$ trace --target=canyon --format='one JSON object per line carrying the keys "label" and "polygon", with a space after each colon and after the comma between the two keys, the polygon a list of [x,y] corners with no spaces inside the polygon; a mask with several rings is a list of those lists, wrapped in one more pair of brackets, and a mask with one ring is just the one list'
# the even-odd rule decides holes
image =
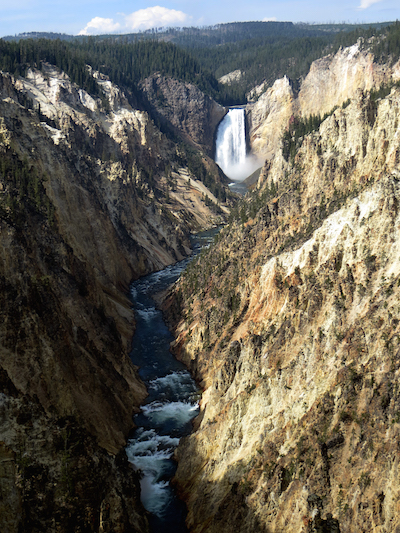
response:
{"label": "canyon", "polygon": [[[302,114],[332,112],[313,131],[298,140],[293,157],[284,154],[283,145],[273,149],[253,120],[252,137],[265,152],[272,151],[261,172],[256,191],[238,206],[236,220],[222,230],[213,248],[190,267],[165,300],[165,311],[177,337],[171,348],[196,377],[204,390],[193,434],[181,441],[176,453],[178,464],[175,485],[188,506],[187,528],[194,532],[363,532],[392,532],[400,530],[398,502],[399,374],[399,191],[400,135],[399,120],[400,90],[394,86],[386,97],[377,98],[365,88],[376,88],[382,83],[381,71],[397,80],[398,64],[390,69],[370,64],[371,78],[348,76],[349,87],[332,83],[331,90],[338,89],[328,104],[326,90],[318,101],[318,80],[340,77],[344,65],[349,72],[365,71],[365,51],[360,62],[354,47],[313,64],[297,98],[288,95],[288,79],[276,82],[253,108],[264,109],[264,115],[281,116],[286,128],[296,107]],[[305,93],[313,94],[315,107],[306,104]],[[277,88],[286,88],[280,97]]]}
{"label": "canyon", "polygon": [[[228,111],[192,84],[155,73],[140,82],[141,100],[89,66],[89,72],[103,93],[101,98],[90,95],[50,62],[28,69],[22,77],[0,72],[0,281],[1,285],[0,366],[0,525],[3,532],[149,532],[148,516],[140,501],[139,475],[127,460],[124,447],[147,391],[129,354],[136,324],[128,294],[130,282],[191,255],[190,235],[203,229],[224,225],[213,244],[190,264],[184,276],[158,300],[175,338],[170,349],[186,366],[204,390],[192,434],[182,439],[174,455],[179,465],[173,483],[188,509],[187,525],[190,532],[400,532],[398,501],[399,376],[400,196],[400,62],[380,64],[361,42],[315,61],[297,91],[288,77],[276,81],[271,88],[255,88],[256,100],[245,107],[251,151],[264,162],[253,192],[240,200],[229,190],[227,178],[212,159],[217,126]],[[312,115],[323,117],[309,134],[290,138],[291,128]],[[373,93],[383,85],[392,86],[382,98]]]}
{"label": "canyon", "polygon": [[[148,393],[129,357],[134,325],[132,305],[127,295],[130,281],[181,259],[190,253],[190,233],[224,222],[232,197],[222,173],[205,153],[195,152],[185,142],[174,143],[158,129],[147,113],[132,107],[123,91],[98,72],[91,73],[104,92],[103,100],[93,98],[52,65],[44,64],[41,70],[29,69],[24,77],[15,78],[7,73],[0,74],[0,123],[1,175],[0,211],[1,342],[0,354],[1,382],[1,491],[0,514],[2,531],[148,531],[147,518],[139,500],[139,476],[127,461],[124,449],[134,414]],[[213,192],[190,170],[193,163],[214,187]],[[224,203],[214,195],[224,190]]]}

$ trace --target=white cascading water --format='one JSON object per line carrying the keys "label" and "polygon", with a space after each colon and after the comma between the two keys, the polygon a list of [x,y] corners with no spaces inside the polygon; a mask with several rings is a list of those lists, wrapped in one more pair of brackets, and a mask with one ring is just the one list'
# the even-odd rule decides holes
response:
{"label": "white cascading water", "polygon": [[242,181],[258,168],[262,165],[255,157],[247,155],[246,150],[245,110],[242,108],[230,109],[221,122],[218,127],[216,138],[216,142],[215,161],[229,178],[236,181]]}
{"label": "white cascading water", "polygon": [[245,116],[244,109],[231,109],[224,118],[220,124],[217,132],[216,143],[216,161],[227,176],[233,179],[238,179],[236,176],[240,167],[245,164],[246,158]]}

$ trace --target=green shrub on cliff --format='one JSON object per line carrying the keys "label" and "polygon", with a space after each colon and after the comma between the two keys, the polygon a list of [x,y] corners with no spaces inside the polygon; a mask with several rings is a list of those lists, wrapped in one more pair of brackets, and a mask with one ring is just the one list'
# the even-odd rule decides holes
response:
{"label": "green shrub on cliff", "polygon": [[54,219],[54,207],[46,193],[44,186],[47,176],[40,171],[34,163],[30,162],[25,158],[22,160],[10,149],[0,153],[0,181],[2,188],[0,195],[0,217],[17,226],[24,222],[26,210],[29,210],[43,217],[51,224]]}

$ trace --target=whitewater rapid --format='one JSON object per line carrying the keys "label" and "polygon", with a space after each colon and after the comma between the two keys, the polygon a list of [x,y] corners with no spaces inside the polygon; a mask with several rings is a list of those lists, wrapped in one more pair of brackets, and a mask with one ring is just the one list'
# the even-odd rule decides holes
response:
{"label": "whitewater rapid", "polygon": [[[142,278],[132,284],[131,293],[135,311],[136,322],[136,331],[133,341],[131,356],[133,362],[140,367],[139,374],[146,384],[149,395],[139,414],[135,416],[136,429],[126,448],[128,459],[141,473],[141,499],[144,506],[151,514],[149,521],[153,533],[186,533],[185,519],[186,511],[183,503],[178,500],[170,483],[177,467],[172,458],[181,437],[190,433],[192,427],[191,421],[198,413],[198,405],[199,393],[196,384],[185,367],[172,356],[168,347],[173,338],[163,320],[162,313],[156,307],[152,295],[164,290],[177,280],[186,267],[192,257]],[[210,243],[216,230],[199,235],[194,246],[194,256],[198,253],[203,246]]]}

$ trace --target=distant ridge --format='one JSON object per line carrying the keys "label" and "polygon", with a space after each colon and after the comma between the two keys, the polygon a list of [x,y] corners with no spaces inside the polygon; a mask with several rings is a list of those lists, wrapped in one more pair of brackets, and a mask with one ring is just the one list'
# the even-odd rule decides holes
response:
{"label": "distant ridge", "polygon": [[[106,39],[130,41],[132,40],[153,38],[157,40],[168,40],[187,47],[204,46],[212,46],[249,39],[259,38],[265,36],[272,37],[283,36],[293,38],[301,36],[322,35],[327,33],[350,32],[357,28],[362,29],[374,28],[378,30],[390,25],[393,21],[365,24],[335,23],[323,24],[295,23],[288,21],[248,21],[244,22],[221,23],[209,26],[197,27],[172,27],[154,28],[134,33],[94,35],[90,37],[101,40]],[[86,36],[52,32],[37,32],[33,31],[1,37],[4,41],[16,41],[28,39],[58,39],[66,41],[79,40],[87,38]]]}
{"label": "distant ridge", "polygon": [[58,39],[68,41],[75,39],[75,36],[70,35],[62,33],[46,32],[24,32],[26,33],[21,33],[17,35],[12,36],[8,36],[2,37],[3,40],[8,41],[17,41],[27,39],[53,39],[51,40]]}
{"label": "distant ridge", "polygon": [[[39,45],[41,55],[47,49],[46,62],[51,56],[54,63],[68,72],[77,83],[81,83],[79,71],[87,80],[86,63],[108,75],[115,83],[128,85],[158,71],[182,80],[194,82],[205,92],[224,105],[243,104],[251,97],[251,91],[256,87],[258,96],[277,80],[286,76],[291,80],[292,89],[297,90],[313,62],[321,57],[334,53],[341,47],[350,46],[362,38],[366,44],[371,37],[375,38],[374,53],[383,60],[390,53],[395,55],[398,47],[397,23],[389,22],[370,24],[315,24],[269,21],[230,22],[206,27],[154,28],[142,32],[127,34],[109,34],[93,36],[79,36],[50,32],[28,32],[4,38],[0,41],[14,46],[19,42],[31,42],[27,49],[32,51],[37,40],[49,41],[43,46]],[[234,80],[229,86],[219,87],[217,80],[237,70],[241,71],[240,79]],[[19,67],[19,51],[15,48],[16,63],[6,64],[0,54],[2,68],[20,75],[22,71]],[[134,63],[138,70],[132,78],[130,54],[137,54],[142,59]],[[65,59],[70,53],[78,58],[79,68],[73,63],[66,65]],[[116,68],[115,53],[125,66]],[[74,49],[67,54],[60,49],[69,45]],[[165,61],[175,68],[165,69]],[[174,44],[180,51],[172,50]],[[40,57],[36,54],[33,61]]]}

